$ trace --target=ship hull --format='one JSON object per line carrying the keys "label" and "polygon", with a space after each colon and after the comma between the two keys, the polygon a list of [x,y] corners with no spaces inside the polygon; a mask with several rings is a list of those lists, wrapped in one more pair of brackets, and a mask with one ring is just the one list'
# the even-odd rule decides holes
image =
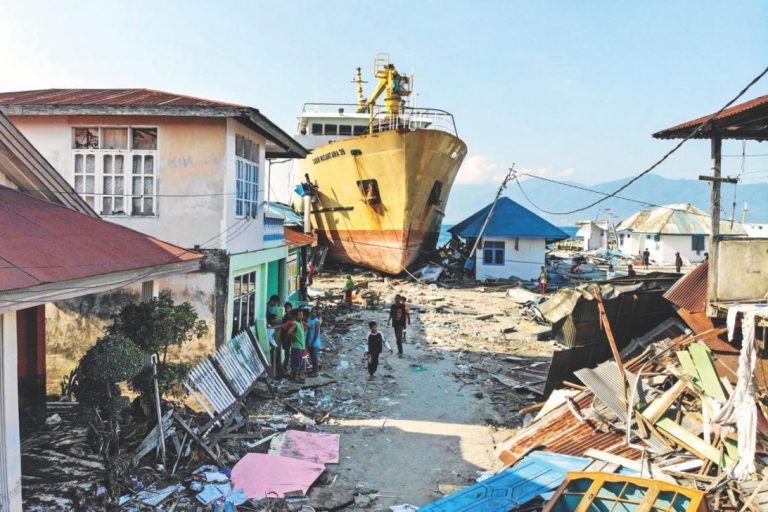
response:
{"label": "ship hull", "polygon": [[435,130],[390,131],[342,140],[316,148],[309,157],[299,162],[300,178],[307,176],[318,188],[318,194],[311,207],[311,221],[321,240],[329,249],[329,256],[337,261],[361,266],[392,274],[400,274],[421,255],[434,250],[447,201],[455,178],[466,152],[466,145],[458,138],[448,133]]}

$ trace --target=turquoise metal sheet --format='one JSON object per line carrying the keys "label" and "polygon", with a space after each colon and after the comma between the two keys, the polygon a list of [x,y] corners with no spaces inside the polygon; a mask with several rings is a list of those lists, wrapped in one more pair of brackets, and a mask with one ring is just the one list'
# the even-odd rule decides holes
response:
{"label": "turquoise metal sheet", "polygon": [[530,501],[540,495],[555,490],[562,482],[568,473],[574,471],[583,471],[591,463],[590,459],[540,451],[529,454],[515,466],[501,472],[490,478],[467,487],[432,503],[419,508],[419,512],[507,512]]}

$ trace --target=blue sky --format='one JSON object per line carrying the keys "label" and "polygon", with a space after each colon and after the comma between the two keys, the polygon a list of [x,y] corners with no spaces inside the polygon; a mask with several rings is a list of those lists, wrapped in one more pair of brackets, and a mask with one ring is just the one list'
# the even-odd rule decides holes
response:
{"label": "blue sky", "polygon": [[[49,2],[0,0],[0,90],[58,87],[147,87],[253,105],[292,134],[301,105],[306,101],[351,101],[354,97],[353,74],[359,64],[369,74],[376,52],[388,52],[401,71],[414,74],[419,104],[450,110],[470,151],[457,185],[487,183],[490,194],[509,163],[544,175],[592,184],[629,176],[653,162],[674,143],[651,139],[650,133],[719,108],[768,63],[768,1],[658,1],[630,2],[590,1],[469,1],[307,2],[275,1]],[[707,142],[692,142],[656,171],[669,178],[695,177],[709,167]],[[768,157],[753,157],[746,162],[747,170],[768,170]],[[750,143],[746,152],[768,154],[768,143]],[[746,94],[748,98],[768,93],[768,79]],[[740,170],[741,159],[726,159],[725,172]],[[742,146],[731,143],[724,152],[739,153]],[[750,181],[763,180],[768,174],[754,173]]]}

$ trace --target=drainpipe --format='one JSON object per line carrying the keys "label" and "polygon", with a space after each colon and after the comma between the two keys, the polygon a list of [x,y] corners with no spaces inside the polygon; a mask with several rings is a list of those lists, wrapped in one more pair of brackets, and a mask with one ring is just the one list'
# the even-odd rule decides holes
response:
{"label": "drainpipe", "polygon": [[311,201],[312,197],[308,194],[306,194],[302,196],[303,206],[304,228],[304,234],[311,234],[311,218],[310,220]]}

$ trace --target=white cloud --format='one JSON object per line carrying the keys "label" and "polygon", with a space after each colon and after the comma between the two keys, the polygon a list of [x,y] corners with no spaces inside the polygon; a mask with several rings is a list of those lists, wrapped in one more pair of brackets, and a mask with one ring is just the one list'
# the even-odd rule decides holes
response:
{"label": "white cloud", "polygon": [[464,184],[478,184],[498,182],[502,181],[506,173],[506,168],[502,165],[485,155],[473,155],[467,157],[462,164],[456,178],[455,183],[459,185]]}
{"label": "white cloud", "polygon": [[[487,156],[483,155],[472,155],[465,159],[459,171],[455,182],[457,185],[468,184],[476,184],[499,183],[504,179],[508,170],[508,166],[499,163]],[[518,172],[557,180],[569,178],[574,175],[576,169],[570,168],[556,170],[546,167],[537,168],[515,167]],[[529,179],[527,176],[520,176],[520,180]]]}

